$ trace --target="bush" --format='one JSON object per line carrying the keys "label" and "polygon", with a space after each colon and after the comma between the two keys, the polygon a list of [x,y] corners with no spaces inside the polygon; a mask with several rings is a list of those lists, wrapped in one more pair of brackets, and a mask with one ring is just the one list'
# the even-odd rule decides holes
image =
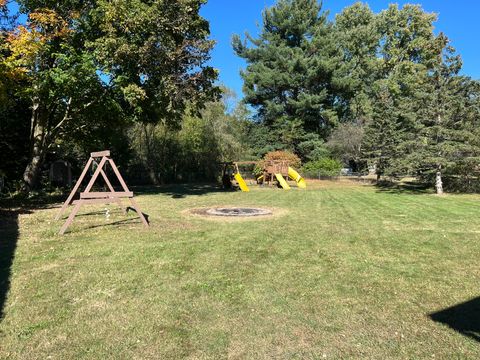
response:
{"label": "bush", "polygon": [[265,161],[277,161],[282,160],[287,161],[289,166],[298,168],[301,166],[301,162],[300,158],[296,155],[290,152],[286,151],[276,150],[278,151],[272,151],[267,153],[264,157],[264,159],[258,162],[253,170],[253,175],[257,178],[263,174],[263,170],[265,167]]}
{"label": "bush", "polygon": [[310,177],[325,176],[338,176],[343,166],[341,162],[335,159],[329,158],[324,158],[319,160],[307,162],[303,168],[303,172],[306,176]]}
{"label": "bush", "polygon": [[297,168],[301,166],[301,162],[300,158],[296,155],[290,152],[286,151],[272,151],[274,152],[270,152],[265,155],[264,160],[268,161],[269,160],[283,160],[288,161],[289,166],[293,167],[297,167]]}
{"label": "bush", "polygon": [[[443,186],[445,192],[458,193],[480,193],[480,177],[472,175],[474,176],[456,175],[458,176],[443,176]],[[434,185],[434,181],[430,181],[432,188]]]}

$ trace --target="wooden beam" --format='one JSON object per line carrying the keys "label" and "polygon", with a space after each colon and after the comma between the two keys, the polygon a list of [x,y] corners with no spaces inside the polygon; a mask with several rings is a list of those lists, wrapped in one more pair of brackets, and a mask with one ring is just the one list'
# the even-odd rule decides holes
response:
{"label": "wooden beam", "polygon": [[97,152],[93,152],[89,155],[93,158],[101,157],[106,156],[110,157],[110,150],[106,150],[104,151]]}
{"label": "wooden beam", "polygon": [[89,159],[80,176],[66,201],[65,201],[60,210],[57,214],[55,218],[55,220],[59,220],[61,216],[67,207],[71,202],[74,196],[81,184],[84,178],[87,173],[90,166],[93,160],[94,159],[90,158]]}
{"label": "wooden beam", "polygon": [[83,204],[108,204],[117,202],[117,199],[115,198],[98,198],[94,199],[83,199],[75,200],[74,199],[73,204],[77,204],[81,202]]}
{"label": "wooden beam", "polygon": [[108,160],[121,185],[125,192],[129,192],[128,186],[127,186],[120,173],[116,165],[113,160],[109,158]]}
{"label": "wooden beam", "polygon": [[133,207],[139,216],[142,222],[145,227],[149,227],[149,223],[144,216],[144,215],[140,209],[135,199],[133,197],[129,199]]}
{"label": "wooden beam", "polygon": [[86,193],[90,192],[90,191],[94,184],[97,178],[106,162],[107,162],[108,158],[104,157],[102,157],[102,158],[96,169],[91,178],[84,191]]}
{"label": "wooden beam", "polygon": [[79,200],[76,204],[74,208],[65,222],[62,227],[59,233],[61,235],[63,235],[68,227],[70,226],[73,221],[73,220],[84,200]]}
{"label": "wooden beam", "polygon": [[260,162],[258,161],[240,161],[238,162],[233,162],[233,164],[240,165],[258,164]]}
{"label": "wooden beam", "polygon": [[129,191],[130,192],[84,192],[80,193],[80,198],[83,199],[107,198],[124,198],[133,197],[133,192]]}

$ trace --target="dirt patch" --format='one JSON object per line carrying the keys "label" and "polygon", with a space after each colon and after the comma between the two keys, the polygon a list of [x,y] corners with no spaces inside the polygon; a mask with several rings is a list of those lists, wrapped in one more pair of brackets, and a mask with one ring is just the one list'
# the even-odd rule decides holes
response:
{"label": "dirt patch", "polygon": [[267,207],[247,206],[232,206],[227,205],[225,206],[221,205],[221,206],[206,207],[190,209],[183,211],[184,214],[203,218],[211,220],[224,221],[241,221],[262,220],[279,216],[283,216],[287,211],[283,209]]}
{"label": "dirt patch", "polygon": [[260,216],[271,215],[272,211],[268,209],[249,207],[216,207],[208,209],[204,212],[208,215],[215,216],[242,217]]}

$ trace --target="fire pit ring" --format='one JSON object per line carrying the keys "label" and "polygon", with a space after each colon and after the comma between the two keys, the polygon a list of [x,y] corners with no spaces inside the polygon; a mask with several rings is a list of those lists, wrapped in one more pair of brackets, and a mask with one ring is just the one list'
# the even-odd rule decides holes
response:
{"label": "fire pit ring", "polygon": [[266,209],[261,208],[243,207],[216,207],[214,208],[210,208],[205,210],[205,215],[215,216],[238,217],[247,217],[260,216],[271,215],[273,211]]}

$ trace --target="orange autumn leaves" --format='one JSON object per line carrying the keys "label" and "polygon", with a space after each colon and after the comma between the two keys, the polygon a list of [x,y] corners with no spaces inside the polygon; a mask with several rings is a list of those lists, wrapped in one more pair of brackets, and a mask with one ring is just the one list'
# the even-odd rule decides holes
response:
{"label": "orange autumn leaves", "polygon": [[67,37],[70,32],[67,22],[53,10],[47,9],[40,9],[30,14],[26,25],[20,25],[14,30],[7,34],[5,44],[8,50],[9,55],[4,60],[5,67],[9,70],[10,74],[16,77],[22,77],[41,65],[41,56],[44,51],[47,51],[49,45],[53,40]]}

